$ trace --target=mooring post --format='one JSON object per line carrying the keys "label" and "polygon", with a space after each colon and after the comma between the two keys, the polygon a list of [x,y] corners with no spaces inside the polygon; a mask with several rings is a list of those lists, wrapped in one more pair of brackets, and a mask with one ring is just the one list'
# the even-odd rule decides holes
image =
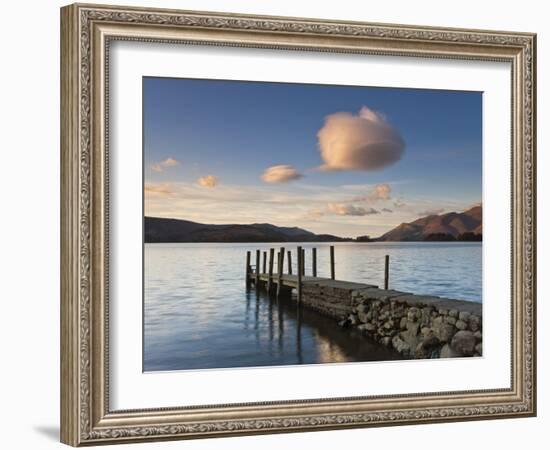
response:
{"label": "mooring post", "polygon": [[384,280],[384,289],[387,290],[389,289],[389,255],[385,255],[385,261]]}
{"label": "mooring post", "polygon": [[281,291],[282,278],[283,272],[285,249],[284,247],[281,247],[279,253],[278,265],[277,296],[279,296]]}
{"label": "mooring post", "polygon": [[267,251],[264,251],[263,254],[263,268],[262,273],[267,273],[267,268],[266,264],[267,258]]}
{"label": "mooring post", "polygon": [[246,258],[246,269],[245,271],[246,283],[245,283],[247,288],[251,287],[250,286],[250,270],[251,252],[249,251],[247,251]]}
{"label": "mooring post", "polygon": [[317,277],[317,250],[314,246],[314,248],[312,248],[312,273],[313,277]]}
{"label": "mooring post", "polygon": [[292,253],[289,249],[287,253],[288,261],[288,274],[291,275],[292,275],[292,260],[291,255]]}
{"label": "mooring post", "polygon": [[257,288],[259,283],[260,265],[260,251],[258,248],[256,251],[256,261],[255,280],[255,287]]}
{"label": "mooring post", "polygon": [[334,250],[334,246],[330,246],[330,265],[331,279],[335,280],[335,265]]}
{"label": "mooring post", "polygon": [[302,259],[301,257],[302,265],[302,276],[305,276],[305,249],[302,249]]}
{"label": "mooring post", "polygon": [[298,305],[300,305],[302,298],[302,277],[303,259],[303,255],[302,248],[299,246],[297,250],[297,254],[298,258],[297,263],[297,275],[298,279],[297,286],[297,301]]}
{"label": "mooring post", "polygon": [[273,271],[273,269],[274,249],[270,247],[269,254],[269,267],[268,278],[267,289],[268,293],[270,292],[272,283]]}

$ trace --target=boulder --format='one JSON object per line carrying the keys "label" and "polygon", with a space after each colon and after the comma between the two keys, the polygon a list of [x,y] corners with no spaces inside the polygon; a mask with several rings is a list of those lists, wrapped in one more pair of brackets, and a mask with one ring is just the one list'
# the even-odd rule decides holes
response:
{"label": "boulder", "polygon": [[458,310],[454,309],[451,309],[448,314],[450,316],[456,318],[458,318],[459,314]]}
{"label": "boulder", "polygon": [[481,329],[481,320],[479,316],[472,314],[469,318],[469,327],[471,331],[475,332]]}
{"label": "boulder", "polygon": [[449,315],[450,316],[446,316],[445,319],[446,323],[453,325],[455,325],[457,321],[457,319],[456,318]]}
{"label": "boulder", "polygon": [[367,323],[360,325],[356,328],[362,331],[366,331],[371,332],[375,331],[377,327],[374,324],[370,323]]}
{"label": "boulder", "polygon": [[446,342],[450,341],[455,332],[456,328],[454,326],[447,323],[443,323],[439,325],[433,325],[432,328],[434,335],[442,342]]}
{"label": "boulder", "polygon": [[407,356],[410,354],[410,346],[402,339],[401,338],[399,334],[396,334],[392,339],[392,344],[394,349],[400,353]]}
{"label": "boulder", "polygon": [[440,352],[440,358],[450,358],[463,356],[451,348],[452,347],[447,344],[445,344],[442,348]]}
{"label": "boulder", "polygon": [[471,331],[461,330],[456,333],[453,337],[451,341],[451,345],[452,349],[464,356],[472,356],[475,350],[476,340],[473,333]]}
{"label": "boulder", "polygon": [[466,330],[468,327],[467,323],[461,320],[458,320],[455,325],[459,330]]}
{"label": "boulder", "polygon": [[471,314],[469,312],[465,311],[461,311],[460,313],[459,311],[459,319],[465,322],[468,322]]}

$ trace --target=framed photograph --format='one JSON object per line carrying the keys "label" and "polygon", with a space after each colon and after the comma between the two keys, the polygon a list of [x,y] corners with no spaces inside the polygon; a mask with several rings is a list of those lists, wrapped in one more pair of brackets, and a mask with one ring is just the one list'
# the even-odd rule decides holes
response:
{"label": "framed photograph", "polygon": [[69,445],[83,445],[530,416],[536,415],[535,288],[535,144],[536,35],[529,33],[456,29],[75,4],[61,9],[61,136],[62,208],[61,441]]}

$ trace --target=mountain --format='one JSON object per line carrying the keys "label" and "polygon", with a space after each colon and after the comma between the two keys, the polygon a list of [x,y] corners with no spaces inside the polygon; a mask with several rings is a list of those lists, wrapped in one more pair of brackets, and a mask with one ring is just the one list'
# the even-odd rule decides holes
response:
{"label": "mountain", "polygon": [[431,215],[421,218],[409,223],[403,223],[376,239],[378,241],[413,241],[436,240],[480,240],[482,233],[482,206],[476,206],[461,213],[453,212],[440,215]]}
{"label": "mountain", "polygon": [[318,235],[307,230],[296,227],[280,227],[267,223],[249,224],[231,224],[223,225],[203,224],[185,220],[149,217],[144,218],[144,238],[146,243],[161,242],[324,242],[349,240],[340,237],[324,234]]}

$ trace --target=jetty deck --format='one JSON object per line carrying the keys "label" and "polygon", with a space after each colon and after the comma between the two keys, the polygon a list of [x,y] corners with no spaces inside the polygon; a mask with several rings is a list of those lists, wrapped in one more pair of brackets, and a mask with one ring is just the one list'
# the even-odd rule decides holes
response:
{"label": "jetty deck", "polygon": [[[369,284],[352,282],[349,281],[337,280],[329,278],[309,276],[304,276],[300,279],[303,286],[308,284],[320,286],[329,287],[340,289],[347,289],[351,291],[372,288],[377,288],[378,286]],[[299,278],[297,275],[285,274],[281,276],[280,281],[283,287],[292,288],[298,288]],[[279,282],[277,275],[271,275],[268,273],[260,273],[258,276],[259,281],[266,283],[271,279],[272,284],[276,287]],[[253,281],[257,278],[255,274],[250,275]]]}

